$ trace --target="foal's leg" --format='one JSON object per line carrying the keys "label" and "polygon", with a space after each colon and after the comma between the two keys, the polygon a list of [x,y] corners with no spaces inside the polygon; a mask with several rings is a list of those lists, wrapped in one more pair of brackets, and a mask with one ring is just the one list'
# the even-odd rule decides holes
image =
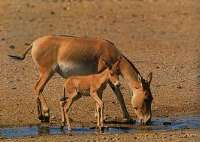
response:
{"label": "foal's leg", "polygon": [[[104,85],[97,91],[98,95],[98,96],[103,103],[102,98],[103,91],[106,87],[106,85]],[[104,104],[101,110],[99,110],[99,111],[101,118],[100,116],[100,121],[103,128],[104,114],[103,116],[104,112]]]}
{"label": "foal's leg", "polygon": [[122,110],[123,116],[124,119],[128,121],[130,120],[130,117],[126,107],[124,99],[119,87],[114,86],[110,81],[109,84],[111,88],[115,94],[119,103]]}
{"label": "foal's leg", "polygon": [[[101,130],[101,127],[103,127],[103,110],[102,112],[103,108],[103,103],[101,99],[99,98],[97,93],[95,92],[91,93],[90,93],[92,98],[94,99],[99,106],[100,110],[100,112],[97,112],[101,114],[99,115],[98,113],[98,117],[97,125]],[[98,125],[99,123],[100,125],[99,127]],[[100,119],[99,117],[100,115]]]}
{"label": "foal's leg", "polygon": [[[64,107],[65,117],[65,118],[67,122],[68,131],[69,130],[71,130],[71,125],[70,124],[69,117],[68,113],[71,105],[72,105],[73,102],[71,98],[70,97],[67,101],[67,102]],[[64,121],[64,123],[65,123],[65,122]]]}
{"label": "foal's leg", "polygon": [[61,117],[61,123],[62,121],[61,127],[64,127],[65,125],[66,120],[65,116],[64,107],[67,102],[66,103],[67,99],[65,89],[65,85],[63,88],[63,96],[64,97],[60,98],[60,103]]}
{"label": "foal's leg", "polygon": [[95,116],[97,120],[97,127],[100,127],[100,107],[98,103],[96,101],[96,109]]}
{"label": "foal's leg", "polygon": [[[97,119],[97,127],[101,126],[100,125],[100,114],[101,116],[100,111],[101,111],[100,108],[99,104],[96,102],[96,109],[95,116]],[[96,92],[98,93],[98,97],[102,100],[102,95],[103,91],[101,91],[106,88],[104,88],[102,89],[100,89]]]}
{"label": "foal's leg", "polygon": [[71,127],[68,113],[69,113],[70,108],[75,100],[79,99],[80,97],[75,90],[73,93],[68,93],[69,95],[69,99],[68,97],[67,102],[64,107],[65,117],[67,122],[68,130],[71,130]]}
{"label": "foal's leg", "polygon": [[53,71],[50,71],[40,70],[40,75],[39,79],[36,84],[34,88],[35,93],[37,97],[37,102],[38,114],[38,118],[43,122],[49,122],[49,117],[50,119],[49,113],[49,109],[47,105],[46,101],[42,93],[44,88],[46,84],[52,76],[53,75]]}

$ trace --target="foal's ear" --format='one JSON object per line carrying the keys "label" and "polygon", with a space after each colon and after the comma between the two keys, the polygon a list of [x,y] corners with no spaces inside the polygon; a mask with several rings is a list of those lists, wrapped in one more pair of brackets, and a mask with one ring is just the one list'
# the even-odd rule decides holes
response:
{"label": "foal's ear", "polygon": [[151,71],[148,75],[147,80],[149,84],[151,83],[152,79],[152,73]]}

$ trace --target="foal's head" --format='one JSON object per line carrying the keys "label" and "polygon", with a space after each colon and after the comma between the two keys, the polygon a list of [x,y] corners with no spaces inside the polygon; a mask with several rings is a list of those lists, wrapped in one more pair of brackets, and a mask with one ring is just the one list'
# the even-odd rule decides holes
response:
{"label": "foal's head", "polygon": [[119,79],[119,75],[117,71],[117,69],[119,65],[120,60],[117,60],[113,65],[108,68],[109,70],[109,79],[113,85],[119,87],[120,84]]}

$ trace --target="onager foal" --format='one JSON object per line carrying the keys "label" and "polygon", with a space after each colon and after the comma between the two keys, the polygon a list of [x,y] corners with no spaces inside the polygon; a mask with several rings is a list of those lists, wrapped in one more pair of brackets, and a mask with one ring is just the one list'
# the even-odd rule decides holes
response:
{"label": "onager foal", "polygon": [[[70,125],[68,112],[73,102],[77,100],[81,97],[81,94],[80,93],[86,92],[90,92],[90,96],[96,101],[97,119],[97,126],[101,131],[101,129],[103,126],[103,111],[104,105],[102,99],[102,94],[104,89],[105,89],[108,82],[109,81],[110,81],[116,86],[120,85],[119,84],[119,79],[118,75],[109,68],[106,68],[106,69],[99,73],[85,76],[74,76],[67,78],[64,84],[64,99],[61,99],[60,101],[62,118],[62,122],[63,126],[65,125],[65,121],[67,121],[68,130],[71,130],[71,126]],[[119,61],[116,61],[116,62],[113,66],[119,63]],[[67,95],[65,98],[65,94]]]}

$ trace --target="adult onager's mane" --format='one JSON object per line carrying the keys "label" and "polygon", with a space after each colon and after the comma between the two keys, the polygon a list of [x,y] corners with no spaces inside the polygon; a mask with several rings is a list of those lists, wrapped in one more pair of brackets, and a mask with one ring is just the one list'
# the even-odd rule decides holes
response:
{"label": "adult onager's mane", "polygon": [[128,58],[123,55],[121,56],[130,64],[133,69],[133,71],[134,71],[139,75],[141,76],[140,72],[138,70]]}

